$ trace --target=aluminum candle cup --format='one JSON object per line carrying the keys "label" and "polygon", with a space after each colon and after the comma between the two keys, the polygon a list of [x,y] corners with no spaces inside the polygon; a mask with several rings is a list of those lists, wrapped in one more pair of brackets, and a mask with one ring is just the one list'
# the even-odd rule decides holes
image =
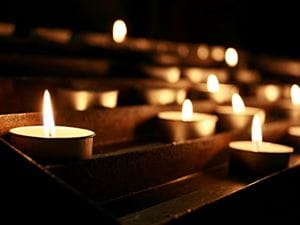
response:
{"label": "aluminum candle cup", "polygon": [[118,90],[85,90],[63,89],[58,89],[57,94],[58,92],[58,98],[57,100],[62,106],[70,108],[74,110],[81,111],[83,111],[93,107],[101,107],[112,108],[116,107],[118,100]]}
{"label": "aluminum candle cup", "polygon": [[254,93],[253,93],[256,97],[258,99],[261,101],[268,102],[274,102],[278,101],[281,97],[282,95],[282,91],[283,91],[281,86],[276,84],[263,84],[265,85],[260,85],[256,87],[254,87]]}
{"label": "aluminum candle cup", "polygon": [[265,111],[259,108],[251,107],[245,107],[245,111],[237,113],[233,111],[233,110],[232,106],[218,106],[216,109],[216,113],[218,114],[219,122],[221,128],[226,130],[233,129],[242,129],[250,126],[254,115],[257,114],[259,115],[262,122],[264,122],[265,118]]}
{"label": "aluminum candle cup", "polygon": [[139,95],[145,103],[153,105],[160,105],[173,104],[171,103],[178,104],[182,104],[183,102],[186,98],[186,90],[182,89],[170,88],[145,88],[143,89],[138,89]]}
{"label": "aluminum candle cup", "polygon": [[291,143],[295,148],[296,152],[300,152],[300,126],[291,126],[288,130],[288,139],[289,143]]}
{"label": "aluminum candle cup", "polygon": [[285,99],[279,102],[278,101],[278,106],[284,111],[285,115],[293,121],[293,122],[298,123],[300,122],[300,88],[298,85],[294,84],[293,84],[290,89],[290,93],[291,99],[289,100]]}
{"label": "aluminum candle cup", "polygon": [[229,143],[230,153],[230,162],[231,168],[237,172],[244,172],[256,174],[262,174],[275,171],[284,168],[288,166],[290,154],[294,151],[293,148],[286,146],[278,144],[267,142],[263,142],[262,133],[262,127],[260,119],[258,115],[255,115],[252,120],[251,137],[251,141],[234,141]]}
{"label": "aluminum candle cup", "polygon": [[2,22],[0,22],[0,36],[10,36],[14,34],[15,30],[15,25],[10,23]]}
{"label": "aluminum candle cup", "polygon": [[300,105],[296,104],[298,105],[292,103],[291,100],[285,99],[287,100],[282,100],[278,102],[278,106],[282,111],[286,117],[287,117],[291,120],[296,123],[300,123]]}
{"label": "aluminum candle cup", "polygon": [[230,162],[232,169],[236,169],[236,171],[245,172],[256,174],[263,174],[271,172],[285,168],[288,166],[290,154],[293,152],[293,148],[287,146],[266,142],[261,143],[258,151],[257,152],[256,144],[250,141],[237,141],[233,142],[230,142],[229,146],[230,148]]}
{"label": "aluminum candle cup", "polygon": [[165,111],[167,112],[162,112],[158,114],[159,123],[161,128],[162,134],[167,140],[176,141],[181,141],[210,135],[215,132],[216,123],[218,118],[214,115],[199,113],[193,113],[191,120],[187,121],[182,120],[182,112],[170,111]]}
{"label": "aluminum candle cup", "polygon": [[196,99],[199,98],[206,98],[211,99],[220,104],[221,103],[225,103],[230,101],[233,94],[239,92],[238,88],[234,85],[228,84],[221,84],[219,85],[219,89],[213,92],[210,92],[208,89],[206,84],[198,84],[195,88],[191,90],[191,96]]}
{"label": "aluminum candle cup", "polygon": [[54,136],[46,137],[44,134],[44,126],[26,126],[24,127],[20,127],[14,128],[9,130],[12,145],[31,157],[35,159],[44,160],[55,160],[78,159],[87,159],[92,156],[93,142],[94,132],[86,129],[77,128],[73,127],[57,126],[55,128],[56,133]]}
{"label": "aluminum candle cup", "polygon": [[169,67],[148,66],[147,66],[143,66],[142,65],[141,70],[149,76],[155,78],[161,79],[171,83],[175,83],[178,81],[179,81],[181,73],[179,68],[173,66]]}
{"label": "aluminum candle cup", "polygon": [[252,84],[260,82],[261,78],[260,72],[256,70],[244,69],[237,69],[237,70],[234,74],[234,79],[238,82],[245,84]]}
{"label": "aluminum candle cup", "polygon": [[216,74],[218,78],[219,81],[225,83],[223,82],[227,82],[229,79],[229,74],[227,70],[225,69],[220,69],[202,68],[192,67],[190,68],[185,68],[183,71],[184,76],[194,83],[205,82],[210,74]]}

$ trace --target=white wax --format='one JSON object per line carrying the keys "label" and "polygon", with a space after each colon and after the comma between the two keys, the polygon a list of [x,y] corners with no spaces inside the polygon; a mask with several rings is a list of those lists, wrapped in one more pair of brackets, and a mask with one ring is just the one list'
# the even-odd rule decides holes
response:
{"label": "white wax", "polygon": [[158,118],[168,120],[178,121],[187,122],[195,122],[203,120],[211,120],[215,121],[217,120],[217,116],[201,113],[196,113],[194,112],[191,119],[187,121],[183,121],[182,118],[182,112],[176,111],[164,111],[166,112],[161,112],[158,114]]}
{"label": "white wax", "polygon": [[259,144],[259,148],[257,150],[257,146],[254,142],[250,141],[235,141],[229,143],[229,147],[235,150],[247,151],[251,152],[270,153],[291,153],[294,151],[292,147],[290,147],[283,145],[267,142],[262,142]]}
{"label": "white wax", "polygon": [[55,130],[56,132],[55,136],[47,137],[44,135],[44,131],[43,126],[23,126],[25,127],[20,127],[14,128],[9,130],[10,133],[17,135],[38,138],[54,139],[54,138],[58,139],[71,138],[81,138],[93,136],[96,134],[93,131],[85,129],[73,127],[59,126],[55,126]]}

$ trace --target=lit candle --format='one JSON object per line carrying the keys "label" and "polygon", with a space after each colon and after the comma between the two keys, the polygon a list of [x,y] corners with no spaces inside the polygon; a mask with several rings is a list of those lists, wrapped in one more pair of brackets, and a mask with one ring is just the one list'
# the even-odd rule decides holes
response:
{"label": "lit candle", "polygon": [[194,89],[191,90],[191,94],[194,98],[198,98],[205,97],[213,100],[218,103],[223,103],[231,101],[231,97],[234,93],[238,93],[238,89],[235,85],[227,84],[220,84],[218,79],[216,75],[211,73],[208,77],[207,82],[206,84],[197,84]]}
{"label": "lit candle", "polygon": [[207,68],[193,67],[183,68],[183,75],[188,78],[191,82],[196,83],[203,82],[207,81],[209,75],[211,74],[215,74],[220,82],[227,82],[229,79],[229,74],[227,70],[226,69],[218,68]]}
{"label": "lit candle", "polygon": [[285,115],[289,118],[295,122],[299,122],[300,120],[300,88],[297,84],[293,84],[290,89],[290,92],[291,100],[284,99],[278,102],[279,107],[284,110]]}
{"label": "lit candle", "polygon": [[233,48],[228,48],[227,50],[226,48],[225,56],[225,60],[226,64],[230,67],[235,67],[238,63],[238,55],[237,51]]}
{"label": "lit candle", "polygon": [[170,88],[150,87],[148,88],[142,87],[137,88],[137,89],[139,96],[143,102],[144,103],[153,105],[157,105],[178,104],[182,104],[183,102],[186,98],[186,94],[187,94],[185,89],[177,88]]}
{"label": "lit candle", "polygon": [[245,105],[242,99],[239,94],[236,93],[232,95],[232,106],[219,106],[215,109],[219,117],[219,123],[223,130],[224,129],[242,129],[247,127],[250,125],[254,115],[257,114],[259,115],[262,122],[263,123],[265,119],[265,113],[263,109],[252,107],[245,107]]}
{"label": "lit candle", "polygon": [[87,110],[91,108],[103,107],[108,108],[115,108],[117,104],[118,100],[118,95],[119,91],[117,90],[99,90],[95,89],[87,90],[80,90],[64,88],[61,88],[57,90],[57,94],[58,98],[56,100],[60,105],[63,108],[70,108],[77,111],[83,111]]}
{"label": "lit candle", "polygon": [[144,65],[140,67],[141,71],[147,75],[148,76],[166,81],[170,83],[175,83],[179,81],[181,74],[181,72],[179,68],[175,66],[164,66],[166,67],[158,66],[154,66]]}
{"label": "lit candle", "polygon": [[234,141],[229,143],[230,151],[230,162],[233,169],[237,169],[238,171],[242,171],[259,174],[275,171],[287,167],[289,160],[290,154],[294,151],[292,147],[268,142],[263,142],[262,137],[262,129],[261,122],[259,116],[255,115],[252,122],[252,126],[251,133],[252,141]]}
{"label": "lit candle", "polygon": [[283,94],[283,91],[281,86],[276,84],[262,84],[264,85],[259,85],[253,88],[254,93],[252,94],[256,95],[257,100],[264,102],[271,103],[275,102],[279,100]]}
{"label": "lit candle", "polygon": [[12,144],[22,151],[35,159],[47,160],[76,159],[83,159],[90,158],[92,154],[93,140],[94,132],[90,130],[73,127],[61,126],[55,126],[49,91],[47,89],[44,94],[43,115],[43,125],[37,126],[27,126],[14,128],[9,130]]}
{"label": "lit candle", "polygon": [[188,98],[183,102],[182,111],[167,111],[158,113],[158,118],[164,135],[170,140],[175,141],[181,141],[210,135],[214,133],[217,120],[217,116],[208,114],[201,113],[197,113],[193,112],[193,107],[192,103]]}
{"label": "lit candle", "polygon": [[288,130],[288,139],[289,143],[291,143],[295,147],[297,152],[299,152],[300,148],[300,126],[291,126]]}
{"label": "lit candle", "polygon": [[122,20],[116,20],[113,25],[113,29],[112,34],[114,42],[119,44],[125,41],[127,33],[127,28],[125,22]]}

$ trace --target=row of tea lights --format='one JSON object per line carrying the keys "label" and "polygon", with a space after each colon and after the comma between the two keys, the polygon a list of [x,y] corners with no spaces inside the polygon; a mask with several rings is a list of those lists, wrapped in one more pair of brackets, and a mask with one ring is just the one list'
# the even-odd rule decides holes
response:
{"label": "row of tea lights", "polygon": [[[281,145],[262,141],[262,125],[265,119],[265,113],[263,109],[249,107],[245,107],[243,101],[239,95],[235,93],[232,97],[233,106],[219,106],[217,109],[218,116],[210,114],[193,112],[193,107],[192,102],[188,99],[185,100],[182,107],[182,111],[171,111],[159,112],[158,117],[162,130],[168,136],[169,140],[176,141],[181,141],[214,134],[216,123],[219,119],[229,128],[239,129],[247,127],[252,119],[252,141],[233,141],[229,143],[232,163],[242,166],[255,172],[262,172],[285,167],[289,160],[289,155],[293,152],[293,148]],[[94,131],[80,128],[63,126],[56,126],[54,122],[53,113],[49,92],[46,90],[44,94],[43,119],[43,125],[39,126],[27,126],[14,128],[9,131],[11,138],[12,144],[34,158],[41,159],[89,159],[92,155]],[[292,127],[288,130],[290,135],[300,137],[300,127]],[[300,88],[293,85],[293,89],[297,88],[300,95]]]}
{"label": "row of tea lights", "polygon": [[[124,20],[118,19],[113,22],[111,35],[106,35],[98,33],[83,33],[79,35],[74,35],[72,31],[67,29],[39,27],[34,29],[30,34],[34,36],[45,40],[63,44],[69,43],[72,40],[78,41],[90,45],[117,47],[126,47],[139,50],[146,51],[156,50],[158,52],[175,52],[182,57],[186,57],[190,54],[191,48],[186,44],[181,43],[181,44],[164,41],[149,40],[144,38],[127,38],[128,32],[127,26]],[[226,56],[224,47],[220,46],[214,46],[210,47],[205,44],[200,44],[196,50],[196,57],[200,60],[204,60],[211,59],[217,62],[223,62]],[[14,24],[0,22],[0,36],[12,36],[14,33],[16,28]]]}

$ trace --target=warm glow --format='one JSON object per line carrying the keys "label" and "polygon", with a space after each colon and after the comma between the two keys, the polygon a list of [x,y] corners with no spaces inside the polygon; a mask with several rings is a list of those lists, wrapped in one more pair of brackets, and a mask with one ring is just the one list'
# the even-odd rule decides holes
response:
{"label": "warm glow", "polygon": [[207,45],[199,45],[198,49],[197,50],[197,54],[200,60],[206,60],[209,56],[209,49]]}
{"label": "warm glow", "polygon": [[171,67],[173,68],[169,68],[165,73],[166,80],[171,83],[176,83],[180,78],[180,69],[176,67]]}
{"label": "warm glow", "polygon": [[101,93],[97,96],[99,106],[103,106],[109,108],[115,108],[117,104],[118,92],[116,91],[109,91]]}
{"label": "warm glow", "polygon": [[193,117],[193,106],[191,100],[187,99],[186,99],[183,104],[182,109],[182,120],[185,121],[191,121]]}
{"label": "warm glow", "polygon": [[300,105],[300,87],[298,85],[294,84],[293,84],[291,88],[291,99],[293,103],[294,104],[296,105]]}
{"label": "warm glow", "polygon": [[235,92],[232,96],[232,106],[234,113],[241,113],[245,112],[245,105],[240,95],[236,93]]}
{"label": "warm glow", "polygon": [[44,133],[45,137],[50,137],[55,136],[55,125],[53,116],[53,112],[51,102],[51,98],[48,90],[45,90],[44,94],[43,111],[43,123]]}
{"label": "warm glow", "polygon": [[257,151],[258,151],[262,142],[262,127],[259,115],[255,115],[252,121],[252,126],[251,133],[252,143],[257,147],[255,147]]}
{"label": "warm glow", "polygon": [[208,76],[207,83],[207,88],[209,92],[216,92],[218,91],[220,86],[219,83],[217,76],[215,74],[211,74]]}
{"label": "warm glow", "polygon": [[127,32],[127,30],[125,22],[122,20],[118,20],[114,22],[113,27],[113,40],[117,43],[121,43],[125,40]]}
{"label": "warm glow", "polygon": [[280,96],[280,91],[278,87],[274,85],[268,85],[265,90],[265,96],[268,101],[273,102],[277,100]]}
{"label": "warm glow", "polygon": [[238,63],[238,55],[237,51],[233,48],[228,48],[225,53],[225,60],[228,66],[233,67],[237,65]]}
{"label": "warm glow", "polygon": [[178,54],[182,57],[187,57],[189,54],[189,49],[186,45],[182,44],[178,46]]}
{"label": "warm glow", "polygon": [[219,46],[214,46],[213,48],[212,46],[211,52],[211,56],[214,60],[218,62],[222,62],[224,59],[225,53],[225,49],[223,47]]}
{"label": "warm glow", "polygon": [[74,94],[74,103],[75,109],[79,111],[83,111],[87,110],[87,109],[89,105],[90,100],[89,99],[89,93],[86,91],[79,91],[75,93]]}

